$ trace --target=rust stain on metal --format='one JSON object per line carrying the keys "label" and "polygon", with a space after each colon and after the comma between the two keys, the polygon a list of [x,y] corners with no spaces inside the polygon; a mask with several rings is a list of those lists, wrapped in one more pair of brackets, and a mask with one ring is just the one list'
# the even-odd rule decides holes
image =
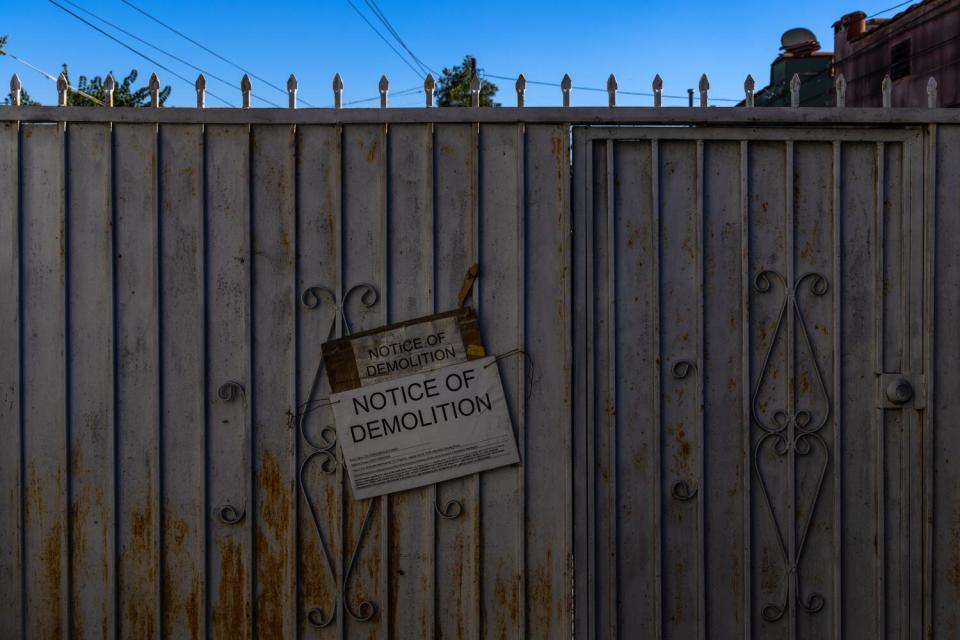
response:
{"label": "rust stain on metal", "polygon": [[47,536],[43,545],[40,558],[43,571],[46,604],[45,608],[50,617],[43,616],[39,617],[50,625],[42,628],[48,629],[49,633],[39,633],[39,637],[61,637],[63,633],[63,620],[61,614],[62,608],[60,604],[63,593],[63,579],[61,565],[63,530],[63,525],[61,521],[57,520]]}
{"label": "rust stain on metal", "polygon": [[527,601],[524,605],[528,613],[528,620],[531,630],[539,629],[539,632],[531,631],[534,636],[544,633],[552,627],[554,608],[554,599],[551,570],[552,562],[552,548],[547,546],[544,561],[530,572],[527,591]]}
{"label": "rust stain on metal", "polygon": [[285,543],[289,533],[291,506],[291,488],[284,479],[278,462],[270,450],[266,450],[256,480],[258,492],[259,511],[255,535],[255,550],[258,591],[256,613],[257,632],[265,637],[284,637],[284,614],[285,588],[290,571],[285,558]]}
{"label": "rust stain on metal", "polygon": [[379,151],[379,141],[374,141],[370,147],[368,151],[366,159],[368,163],[373,163],[377,159]]}
{"label": "rust stain on metal", "polygon": [[127,604],[123,623],[124,633],[138,637],[151,638],[156,636],[156,613],[150,586],[156,581],[157,575],[154,559],[157,555],[157,548],[154,523],[155,519],[152,498],[153,493],[151,485],[147,491],[147,497],[141,509],[134,510],[131,514],[131,539],[129,544],[124,546],[121,555],[121,561],[130,565],[136,574],[135,582],[124,587],[127,596]]}
{"label": "rust stain on metal", "polygon": [[674,433],[674,437],[677,443],[677,448],[673,456],[673,465],[671,470],[675,473],[684,473],[690,471],[690,461],[691,447],[686,435],[683,423],[678,423]]}
{"label": "rust stain on metal", "polygon": [[229,639],[246,637],[247,602],[245,597],[246,589],[246,573],[242,556],[242,549],[239,543],[233,540],[223,540],[217,543],[220,559],[220,579],[217,598],[211,616],[214,637]]}

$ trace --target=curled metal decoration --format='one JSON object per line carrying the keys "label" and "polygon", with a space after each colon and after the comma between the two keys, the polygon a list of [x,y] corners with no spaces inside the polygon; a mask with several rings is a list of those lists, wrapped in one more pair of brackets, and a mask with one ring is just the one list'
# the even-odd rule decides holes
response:
{"label": "curled metal decoration", "polygon": [[[775,328],[763,359],[758,380],[753,390],[751,402],[751,418],[762,432],[754,448],[752,460],[764,505],[776,534],[776,540],[787,576],[779,603],[765,603],[760,611],[765,620],[773,622],[781,619],[794,601],[799,608],[808,613],[816,613],[824,607],[825,600],[822,594],[814,592],[804,597],[800,572],[800,563],[816,505],[821,493],[830,455],[826,442],[819,432],[826,424],[831,414],[830,399],[800,303],[801,292],[806,288],[815,297],[826,295],[830,282],[821,274],[813,272],[804,274],[791,285],[782,274],[772,270],[763,270],[754,279],[754,289],[760,294],[772,292],[777,284],[784,291]],[[795,393],[788,393],[790,406],[763,417],[759,408],[760,394],[770,374],[772,354],[778,342],[786,342],[781,337],[786,326],[793,327],[794,322],[813,369],[820,406],[812,409],[798,409]],[[786,510],[786,522],[782,522],[784,509],[774,510],[768,483],[770,471],[762,465],[762,455],[765,450],[775,455],[788,457],[788,486],[795,496],[799,487],[797,465],[806,461],[817,473],[817,480],[803,516],[798,523],[798,507],[802,502],[802,496],[797,497],[792,509]],[[785,532],[798,533],[795,545],[787,546]],[[784,347],[790,351],[796,348],[796,338]]]}
{"label": "curled metal decoration", "polygon": [[[696,483],[692,486],[686,480],[680,480],[673,483],[671,487],[671,496],[675,499],[685,502],[694,499],[698,493],[698,487]],[[696,372],[696,365],[692,362],[688,360],[677,360],[671,368],[671,372],[674,379],[679,380],[683,380],[689,377],[692,372]]]}
{"label": "curled metal decoration", "polygon": [[245,518],[245,509],[241,508],[239,509],[232,504],[226,503],[217,508],[217,513],[218,517],[224,524],[233,525],[240,523]]}
{"label": "curled metal decoration", "polygon": [[463,506],[462,502],[456,499],[450,499],[441,505],[439,497],[439,489],[436,502],[435,500],[434,506],[436,513],[442,517],[442,518],[450,520],[458,518],[463,513]]}
{"label": "curled metal decoration", "polygon": [[[309,452],[298,469],[298,482],[312,520],[330,580],[337,588],[337,599],[327,608],[320,606],[309,609],[305,616],[308,623],[316,629],[326,628],[336,620],[338,607],[354,620],[362,622],[371,620],[377,611],[376,605],[368,601],[360,601],[356,608],[351,606],[348,593],[350,580],[366,536],[375,502],[371,500],[365,514],[362,526],[345,571],[338,577],[333,557],[321,523],[320,508],[309,489],[306,480],[306,472],[310,466],[318,466],[322,474],[331,475],[341,469],[342,461],[337,446],[336,428],[331,424],[327,424],[320,429],[317,437],[311,436],[308,427],[309,415],[329,405],[327,400],[319,396],[324,367],[322,361],[317,364],[307,399],[297,407],[296,413],[290,416]],[[339,300],[332,290],[324,286],[307,287],[300,296],[301,303],[307,310],[316,310],[323,305],[324,298],[328,299],[333,311],[327,334],[328,340],[335,335],[337,322],[339,318],[343,335],[349,335],[351,331],[345,307],[350,298],[358,294],[360,302],[365,308],[372,308],[379,300],[379,292],[372,284],[362,283],[349,288]]]}
{"label": "curled metal decoration", "polygon": [[218,389],[218,397],[222,400],[229,402],[235,401],[239,398],[243,398],[246,393],[242,384],[236,381],[231,381],[224,382]]}

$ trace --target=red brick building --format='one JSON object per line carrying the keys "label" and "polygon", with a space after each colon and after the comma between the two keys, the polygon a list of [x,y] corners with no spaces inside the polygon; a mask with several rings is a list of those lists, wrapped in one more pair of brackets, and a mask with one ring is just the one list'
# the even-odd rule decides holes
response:
{"label": "red brick building", "polygon": [[834,24],[834,74],[842,73],[847,83],[846,107],[881,107],[881,82],[888,73],[893,81],[892,107],[927,107],[927,83],[931,76],[937,80],[939,97],[938,106],[960,107],[960,0],[925,0],[888,19],[870,19],[862,12],[850,13]]}

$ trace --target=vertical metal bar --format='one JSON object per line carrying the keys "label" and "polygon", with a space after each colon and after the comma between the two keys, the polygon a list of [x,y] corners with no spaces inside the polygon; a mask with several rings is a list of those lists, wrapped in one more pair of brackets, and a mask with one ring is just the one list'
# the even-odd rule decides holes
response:
{"label": "vertical metal bar", "polygon": [[[163,479],[164,459],[162,443],[165,423],[164,416],[163,335],[162,293],[163,289],[162,266],[162,243],[160,213],[162,209],[162,196],[161,167],[162,159],[159,126],[155,126],[153,139],[154,155],[153,171],[155,192],[153,202],[154,248],[153,267],[156,280],[155,287],[156,303],[154,308],[156,333],[154,340],[156,363],[155,377],[157,390],[155,443],[157,455],[154,481],[157,488],[153,507],[155,515],[154,520],[154,538],[156,542],[156,568],[157,572],[155,588],[157,631],[158,637],[164,637],[164,570],[165,566],[163,513],[164,495],[164,484]],[[159,85],[154,74],[151,84]],[[157,96],[155,106],[159,107],[159,100]]]}
{"label": "vertical metal bar", "polygon": [[[430,253],[430,308],[432,313],[437,313],[437,294],[437,244],[436,233],[437,227],[436,204],[436,142],[435,125],[430,123],[427,156],[429,165],[428,178],[430,182],[429,195],[431,240]],[[429,491],[429,502],[426,506],[426,516],[430,533],[430,543],[427,553],[430,566],[430,580],[431,596],[429,601],[430,639],[434,638],[439,624],[437,613],[438,582],[437,573],[437,519],[436,506],[438,502],[438,484],[432,484]],[[424,84],[428,102],[431,107],[433,85],[432,76],[428,75],[429,85]]]}
{"label": "vertical metal bar", "polygon": [[[345,331],[343,309],[344,281],[343,231],[344,227],[344,175],[343,126],[339,124],[336,128],[337,136],[337,158],[335,164],[337,168],[337,201],[335,206],[334,235],[336,270],[335,294],[338,311],[335,315],[336,337],[343,337]],[[345,489],[344,460],[342,449],[337,446],[336,499],[338,512],[337,523],[337,547],[339,558],[339,569],[336,574],[338,579],[337,630],[337,640],[344,640],[347,615],[345,609],[346,565],[347,551],[345,547],[346,536],[345,531],[345,518],[346,512],[345,501],[346,493]],[[336,84],[339,74],[335,78],[335,92],[339,99],[340,92],[336,92]]]}
{"label": "vertical metal bar", "polygon": [[741,266],[741,377],[743,428],[743,462],[744,466],[743,481],[743,556],[741,566],[745,567],[743,574],[743,637],[747,639],[752,638],[752,611],[751,570],[752,565],[751,524],[752,520],[751,506],[752,502],[751,485],[752,474],[751,453],[752,412],[750,399],[752,383],[751,374],[749,325],[750,321],[750,288],[749,255],[750,242],[749,225],[749,184],[748,141],[740,140],[740,219],[741,225],[740,244]]}
{"label": "vertical metal bar", "polygon": [[614,138],[606,139],[605,149],[606,157],[606,232],[605,236],[606,250],[606,316],[605,357],[607,366],[606,379],[606,405],[605,409],[609,468],[608,477],[607,520],[609,531],[609,546],[606,559],[608,566],[607,572],[608,586],[606,590],[609,621],[608,637],[614,639],[618,637],[619,626],[618,557],[619,546],[618,521],[617,460],[618,456],[617,439],[618,420],[617,415],[617,377],[616,356],[617,352],[616,289],[617,285],[616,270],[616,238],[615,169]]}
{"label": "vertical metal bar", "polygon": [[[210,566],[210,516],[211,511],[209,465],[205,462],[209,460],[210,440],[210,415],[208,397],[208,390],[210,386],[209,365],[209,297],[207,277],[209,249],[207,227],[209,212],[208,182],[209,168],[206,125],[201,125],[201,167],[202,218],[200,226],[200,245],[202,249],[201,267],[199,276],[203,314],[202,327],[203,359],[203,387],[201,391],[203,414],[203,490],[203,523],[202,544],[204,577],[201,598],[203,605],[201,626],[207,638],[210,633],[210,596],[209,589],[211,573]],[[116,290],[114,276],[114,292]]]}
{"label": "vertical metal bar", "polygon": [[[472,499],[475,509],[473,524],[473,532],[474,548],[473,553],[474,575],[474,588],[475,594],[473,614],[474,618],[474,637],[478,639],[482,636],[482,609],[483,591],[481,587],[483,580],[481,559],[482,547],[481,479],[479,473],[472,476]],[[481,210],[480,195],[481,163],[480,140],[481,131],[479,122],[471,124],[472,138],[471,144],[472,218],[471,226],[472,244],[472,255],[471,264],[479,264],[481,260],[480,249],[480,219]],[[480,315],[480,290],[483,282],[477,278],[472,289],[472,304]],[[479,103],[479,89],[475,92],[471,89],[478,107]],[[526,603],[518,602],[516,607],[521,608]]]}
{"label": "vertical metal bar", "polygon": [[706,635],[706,606],[705,583],[706,579],[705,558],[705,508],[704,503],[706,498],[704,394],[703,389],[704,373],[704,258],[704,140],[696,140],[696,206],[697,210],[696,235],[696,278],[697,312],[696,320],[697,342],[696,371],[696,404],[698,432],[697,467],[697,533],[698,547],[697,551],[698,631],[698,638],[704,640]]}
{"label": "vertical metal bar", "polygon": [[924,415],[923,442],[924,480],[923,539],[923,620],[924,638],[932,638],[933,622],[932,602],[933,598],[933,481],[935,422],[933,396],[935,385],[932,362],[935,335],[934,328],[936,268],[935,242],[938,129],[937,125],[929,125],[926,136],[927,146],[924,197],[924,279],[923,364],[922,371],[925,380],[926,408]]}
{"label": "vertical metal bar", "polygon": [[[381,130],[381,144],[379,145],[382,161],[381,167],[382,177],[380,181],[382,209],[381,222],[382,251],[383,255],[381,278],[381,298],[385,325],[391,322],[389,298],[390,293],[389,286],[390,225],[389,186],[389,124],[384,124]],[[382,595],[382,614],[380,618],[380,633],[382,638],[389,639],[390,635],[390,520],[391,509],[389,495],[379,497],[381,509],[380,513],[381,525],[380,539],[381,543],[380,584]],[[386,108],[387,88],[382,81],[382,107]]]}
{"label": "vertical metal bar", "polygon": [[654,427],[653,440],[655,476],[654,499],[654,590],[656,594],[655,633],[657,638],[662,638],[663,630],[663,609],[662,550],[663,546],[662,487],[662,409],[661,384],[662,368],[660,322],[660,195],[659,140],[654,138],[650,140],[651,163],[651,212],[652,298],[655,302],[650,311],[653,317],[652,350],[656,369],[653,376],[654,416],[653,423]]}
{"label": "vertical metal bar", "polygon": [[[70,556],[74,538],[72,510],[73,496],[72,476],[73,468],[70,450],[72,427],[72,406],[71,387],[73,371],[68,355],[71,351],[71,335],[69,251],[71,234],[70,221],[70,200],[69,177],[70,173],[69,152],[69,134],[66,121],[57,124],[61,129],[62,189],[63,233],[63,246],[66,253],[63,257],[64,286],[62,296],[64,331],[63,351],[64,357],[64,423],[65,427],[64,440],[65,479],[66,495],[64,519],[66,534],[66,543],[63,551],[64,561],[65,589],[63,593],[65,629],[73,631],[73,588],[74,584],[73,565]],[[111,139],[113,136],[113,129],[111,125]],[[113,96],[108,95],[111,102]]]}
{"label": "vertical metal bar", "polygon": [[[875,374],[882,374],[884,366],[883,268],[884,264],[884,214],[885,150],[883,142],[877,142],[876,147],[876,169],[874,266],[875,270],[874,289]],[[885,454],[884,438],[885,410],[879,406],[876,411],[876,462],[875,477],[877,496],[877,560],[875,583],[877,587],[877,637],[886,638],[885,592],[885,503],[884,480]]]}
{"label": "vertical metal bar", "polygon": [[247,534],[249,547],[249,563],[246,569],[246,578],[249,602],[249,619],[247,633],[255,635],[258,616],[257,607],[256,566],[257,566],[255,533],[256,527],[256,495],[255,491],[256,463],[254,408],[258,400],[255,385],[255,356],[254,352],[255,328],[255,297],[253,265],[254,259],[254,219],[253,209],[255,201],[254,190],[254,146],[252,125],[248,125],[247,138],[247,169],[248,183],[246,225],[246,280],[248,291],[246,299],[246,337],[247,343],[246,382],[248,398],[245,409],[246,431],[245,429],[247,461],[248,467],[245,480],[246,507],[251,513]]}
{"label": "vertical metal bar", "polygon": [[[298,413],[301,401],[299,376],[301,313],[297,292],[300,275],[300,227],[302,215],[299,196],[301,183],[300,178],[301,160],[298,125],[292,125],[292,142],[293,162],[291,179],[293,215],[291,246],[293,250],[291,276],[292,305],[291,366],[290,372],[292,405],[291,410],[295,417]],[[292,571],[293,583],[291,592],[293,615],[293,638],[299,638],[301,626],[300,605],[301,564],[302,552],[300,524],[301,511],[300,507],[301,491],[299,476],[299,467],[301,451],[300,434],[296,433],[297,425],[293,423],[295,432],[292,438],[292,470],[294,474],[294,496],[291,502],[291,541],[293,552],[293,562]]]}
{"label": "vertical metal bar", "polygon": [[595,447],[596,442],[595,369],[595,344],[594,340],[596,285],[595,269],[594,200],[594,140],[584,135],[586,169],[585,174],[586,196],[585,218],[583,222],[585,243],[584,251],[586,255],[585,264],[585,360],[584,364],[585,380],[585,448],[587,485],[585,511],[587,538],[587,601],[585,605],[589,639],[596,638],[597,627],[596,566],[596,472]]}
{"label": "vertical metal bar", "polygon": [[795,574],[796,552],[796,458],[794,443],[796,436],[795,416],[796,412],[796,367],[794,355],[795,337],[795,318],[792,286],[795,281],[794,266],[794,232],[795,228],[794,215],[794,141],[785,141],[785,225],[784,234],[786,245],[785,257],[786,263],[788,308],[786,314],[787,403],[789,414],[787,432],[789,445],[788,456],[788,498],[787,502],[788,522],[788,554],[789,564],[787,580],[788,586],[788,600],[787,604],[789,611],[788,636],[791,640],[796,637],[797,609],[797,600]]}
{"label": "vertical metal bar", "polygon": [[842,420],[842,382],[841,351],[842,345],[841,276],[842,272],[841,263],[843,253],[841,243],[841,143],[835,139],[832,144],[832,239],[833,245],[833,353],[833,418],[834,440],[833,470],[834,492],[833,542],[835,555],[833,583],[834,613],[834,638],[841,640],[843,627],[842,622],[842,533],[843,529],[842,506],[842,475],[841,471],[843,459],[841,451],[842,442],[840,431]]}
{"label": "vertical metal bar", "polygon": [[525,232],[527,215],[526,210],[525,176],[526,162],[526,131],[524,123],[518,123],[517,128],[517,164],[516,168],[517,188],[517,280],[518,347],[521,355],[517,370],[517,398],[518,441],[521,462],[517,469],[518,479],[518,503],[517,560],[518,592],[517,638],[526,638],[526,520],[527,516],[526,501],[526,392],[526,316],[525,312],[526,290],[525,256],[526,252],[526,236]]}
{"label": "vertical metal bar", "polygon": [[[900,373],[914,373],[911,355],[911,286],[910,279],[912,228],[910,184],[911,164],[910,142],[904,141],[900,143],[901,173],[900,228],[898,244],[900,256],[899,274],[901,302],[899,311],[900,323],[898,338],[900,345]],[[901,627],[906,634],[911,627],[910,613],[913,594],[910,589],[912,569],[911,511],[912,495],[911,486],[914,419],[916,412],[903,407],[901,413],[900,488],[900,534],[901,582],[900,589]]]}

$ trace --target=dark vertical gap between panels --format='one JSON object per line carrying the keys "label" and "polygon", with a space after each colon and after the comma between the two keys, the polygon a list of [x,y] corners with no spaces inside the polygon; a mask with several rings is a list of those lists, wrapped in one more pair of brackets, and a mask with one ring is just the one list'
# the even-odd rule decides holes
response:
{"label": "dark vertical gap between panels", "polygon": [[19,495],[19,529],[18,533],[19,555],[19,635],[25,638],[27,630],[27,612],[26,546],[25,492],[26,482],[25,414],[24,373],[24,328],[25,306],[24,273],[24,216],[23,193],[24,176],[23,145],[23,124],[17,123],[17,202],[16,223],[17,245],[18,337],[18,397]]}
{"label": "dark vertical gap between panels", "polygon": [[203,599],[204,603],[203,624],[205,638],[210,636],[211,602],[210,586],[211,568],[210,551],[211,529],[210,470],[208,465],[210,446],[210,413],[209,392],[211,381],[209,369],[210,359],[210,300],[208,276],[209,268],[209,248],[208,235],[210,208],[209,181],[209,163],[208,134],[206,125],[202,125],[202,177],[203,211],[201,228],[202,268],[201,279],[203,319],[203,398],[204,446],[203,465],[203,511],[202,515],[203,529],[204,585]]}
{"label": "dark vertical gap between panels", "polygon": [[747,140],[741,140],[739,153],[740,205],[741,334],[742,355],[741,360],[742,413],[744,424],[742,457],[743,463],[743,540],[741,552],[743,571],[743,591],[742,600],[743,638],[752,638],[752,480],[753,466],[751,462],[752,440],[751,436],[753,423],[751,404],[752,382],[750,348],[750,271],[749,160],[749,149]]}
{"label": "dark vertical gap between panels", "polygon": [[62,246],[65,254],[61,257],[64,273],[62,301],[64,312],[63,324],[64,330],[63,354],[64,358],[64,387],[65,391],[64,422],[65,427],[64,444],[65,475],[66,494],[64,520],[66,529],[65,554],[65,570],[66,582],[63,607],[65,608],[65,629],[73,630],[73,586],[74,582],[72,557],[74,520],[71,513],[73,500],[72,464],[70,450],[72,439],[72,369],[69,356],[72,347],[70,332],[72,321],[70,298],[71,291],[70,282],[71,276],[69,264],[71,231],[70,216],[70,169],[69,156],[70,146],[68,125],[64,122],[58,125],[62,128],[62,160],[63,202],[62,206],[63,226]]}
{"label": "dark vertical gap between panels", "polygon": [[256,358],[254,343],[256,329],[255,324],[255,306],[257,297],[255,287],[255,271],[254,258],[256,251],[254,235],[254,209],[255,205],[254,192],[256,139],[254,125],[248,125],[247,136],[247,188],[246,247],[247,251],[246,276],[248,290],[246,310],[246,338],[247,356],[245,386],[247,390],[245,442],[248,458],[248,464],[245,475],[246,510],[250,513],[247,523],[247,533],[249,549],[249,560],[246,584],[249,607],[249,622],[248,633],[255,634],[258,625],[257,586],[257,559],[255,533],[259,517],[256,507],[258,494],[255,481],[258,458],[256,442],[254,418],[256,414],[257,395],[255,386],[256,380],[255,370]]}
{"label": "dark vertical gap between panels", "polygon": [[833,469],[834,497],[833,518],[834,522],[833,533],[834,571],[833,580],[834,619],[833,632],[836,639],[842,638],[843,617],[842,536],[843,523],[842,510],[842,440],[841,436],[843,387],[841,350],[842,342],[841,276],[842,272],[841,215],[841,177],[842,145],[837,139],[832,144],[832,201],[831,206],[832,220],[833,270],[832,274],[833,292],[832,330],[833,340],[832,359],[834,392],[833,413],[834,443]]}

